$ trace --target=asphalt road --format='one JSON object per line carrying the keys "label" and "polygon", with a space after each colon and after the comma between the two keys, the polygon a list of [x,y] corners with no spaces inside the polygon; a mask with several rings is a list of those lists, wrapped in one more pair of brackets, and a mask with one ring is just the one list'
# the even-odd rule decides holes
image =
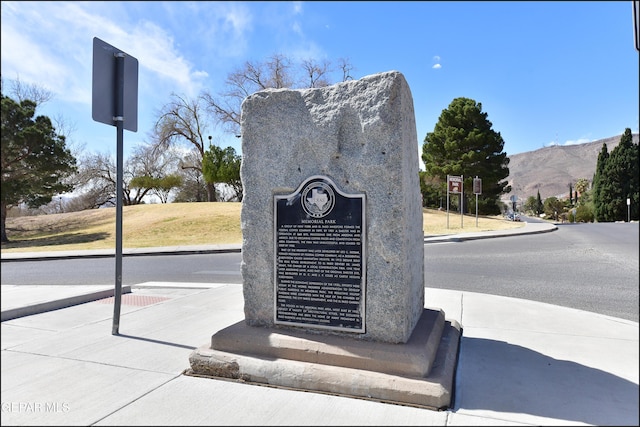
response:
{"label": "asphalt road", "polygon": [[559,224],[557,231],[540,234],[425,245],[425,287],[467,291],[520,298],[594,312],[639,322],[639,302],[638,223],[607,223],[603,224]]}
{"label": "asphalt road", "polygon": [[[570,224],[558,225],[558,230],[550,233],[446,243],[425,243],[425,287],[467,291],[521,298],[589,311],[639,322],[638,223],[607,223],[603,224]],[[240,269],[241,253],[217,254],[167,255],[124,257],[122,284],[133,286],[147,282],[228,283],[242,284]],[[92,258],[11,262],[2,262],[1,285],[115,285],[115,258]]]}

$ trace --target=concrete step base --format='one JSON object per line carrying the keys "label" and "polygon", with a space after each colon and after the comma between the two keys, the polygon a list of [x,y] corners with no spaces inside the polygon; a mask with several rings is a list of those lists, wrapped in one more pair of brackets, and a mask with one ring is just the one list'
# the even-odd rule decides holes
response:
{"label": "concrete step base", "polygon": [[425,309],[408,342],[403,344],[393,344],[358,340],[344,336],[324,335],[301,330],[288,330],[247,326],[243,320],[212,335],[212,342],[195,350],[190,357],[190,368],[185,374],[204,377],[234,379],[250,383],[340,395],[422,407],[437,410],[447,409],[452,403],[454,381],[461,328],[457,322],[445,321],[443,312]]}

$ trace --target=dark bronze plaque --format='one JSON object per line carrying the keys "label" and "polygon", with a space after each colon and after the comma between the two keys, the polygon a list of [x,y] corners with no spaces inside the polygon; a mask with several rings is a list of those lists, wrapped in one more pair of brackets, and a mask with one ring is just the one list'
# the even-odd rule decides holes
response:
{"label": "dark bronze plaque", "polygon": [[293,194],[274,196],[275,292],[275,323],[365,333],[365,281],[366,273],[365,250],[365,194],[346,194],[339,190],[330,178],[323,176],[312,176],[304,181]]}

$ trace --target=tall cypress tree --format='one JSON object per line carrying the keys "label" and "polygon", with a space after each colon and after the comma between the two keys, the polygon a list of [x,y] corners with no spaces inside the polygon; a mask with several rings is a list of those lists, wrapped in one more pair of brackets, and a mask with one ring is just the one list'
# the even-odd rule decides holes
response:
{"label": "tall cypress tree", "polygon": [[544,210],[544,205],[541,199],[541,197],[538,188],[537,195],[536,214],[540,215]]}
{"label": "tall cypress tree", "polygon": [[640,185],[640,177],[639,152],[638,145],[633,144],[631,130],[627,127],[621,138],[618,146],[614,148],[608,158],[600,164],[600,155],[594,180],[597,190],[595,195],[596,201],[596,220],[601,221],[621,221],[626,220],[628,215],[627,199],[629,198],[631,203],[631,219],[638,219],[638,208]]}
{"label": "tall cypress tree", "polygon": [[574,204],[573,195],[573,190],[572,185],[573,184],[569,183],[569,199],[570,205],[572,205]]}
{"label": "tall cypress tree", "polygon": [[604,177],[604,169],[609,156],[609,155],[606,143],[603,143],[602,147],[597,159],[596,170],[594,174],[592,186],[593,190],[593,195],[595,215],[596,221],[601,222],[605,221],[605,200],[601,197],[602,191],[602,187],[601,182]]}

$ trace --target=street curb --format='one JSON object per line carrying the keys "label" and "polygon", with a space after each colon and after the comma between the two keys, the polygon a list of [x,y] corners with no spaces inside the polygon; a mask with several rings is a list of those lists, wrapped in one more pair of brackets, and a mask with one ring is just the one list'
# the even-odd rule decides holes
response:
{"label": "street curb", "polygon": [[[111,297],[115,295],[115,289],[108,289],[101,291],[91,292],[70,297],[35,304],[27,306],[10,309],[1,312],[1,322],[31,315],[42,313],[98,300]],[[122,286],[122,294],[131,293],[131,286]]]}
{"label": "street curb", "polygon": [[[242,244],[217,244],[211,245],[166,247],[143,248],[131,248],[123,250],[123,257],[143,256],[166,255],[183,255],[225,253],[242,253]],[[72,258],[115,258],[115,251],[111,249],[101,249],[97,250],[67,251],[37,252],[22,252],[0,253],[1,262],[20,262],[44,260],[56,260]],[[460,242],[472,240],[543,233],[557,230],[557,226],[553,224],[545,224],[543,228],[532,230],[526,227],[496,231],[475,232],[439,235],[425,235],[423,239],[424,243],[453,242]]]}
{"label": "street curb", "polygon": [[474,240],[493,238],[500,238],[525,235],[538,234],[555,231],[558,229],[556,225],[552,225],[543,229],[537,230],[526,230],[525,227],[515,229],[505,230],[501,232],[483,232],[471,233],[467,235],[463,234],[439,235],[425,236],[424,243],[453,242],[460,242]]}
{"label": "street curb", "polygon": [[[71,253],[65,251],[36,253],[35,252],[25,253],[14,253],[2,254],[1,262],[20,262],[44,260],[58,260],[72,258],[96,259],[97,258],[115,258],[115,253],[111,250],[99,250],[95,251],[78,251]],[[123,252],[122,257],[148,256],[163,255],[187,255],[217,253],[240,253],[242,248],[219,248],[188,249],[178,249],[138,248]]]}

